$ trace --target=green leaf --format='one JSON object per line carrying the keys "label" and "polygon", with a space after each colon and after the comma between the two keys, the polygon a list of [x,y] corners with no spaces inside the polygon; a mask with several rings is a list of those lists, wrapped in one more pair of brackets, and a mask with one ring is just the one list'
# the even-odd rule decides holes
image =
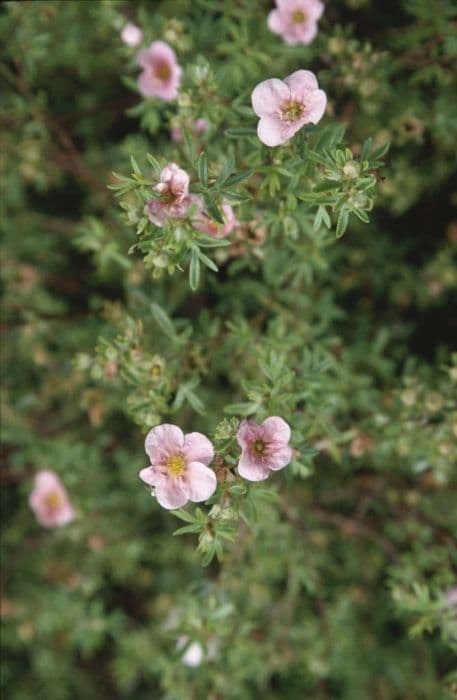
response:
{"label": "green leaf", "polygon": [[163,332],[171,339],[176,340],[176,333],[175,329],[171,320],[164,310],[156,303],[152,303],[150,307],[151,312],[155,320]]}
{"label": "green leaf", "polygon": [[338,217],[336,231],[336,237],[339,238],[344,234],[346,230],[348,225],[349,213],[347,209],[343,208],[340,212]]}
{"label": "green leaf", "polygon": [[200,263],[197,249],[192,248],[191,253],[191,257],[189,271],[189,280],[190,288],[194,291],[198,288],[200,279]]}
{"label": "green leaf", "polygon": [[197,521],[196,520],[195,516],[181,508],[172,511],[175,516],[184,521],[190,523],[194,523]]}
{"label": "green leaf", "polygon": [[354,209],[353,212],[361,221],[365,223],[369,223],[370,220],[368,215],[365,211],[361,210]]}
{"label": "green leaf", "polygon": [[185,127],[183,130],[183,134],[184,138],[187,148],[188,153],[188,157],[191,163],[194,164],[195,160],[195,149],[193,143],[192,138],[189,132]]}
{"label": "green leaf", "polygon": [[328,192],[339,189],[341,183],[339,182],[332,182],[326,181],[321,183],[320,183],[314,188],[314,192],[318,193],[327,192]]}
{"label": "green leaf", "polygon": [[210,269],[215,272],[218,272],[218,268],[214,262],[197,248],[198,256],[200,260],[204,265]]}
{"label": "green leaf", "polygon": [[230,155],[223,167],[220,173],[216,179],[214,185],[218,187],[223,184],[230,175],[233,170],[235,163],[233,156],[234,155]]}
{"label": "green leaf", "polygon": [[214,220],[219,223],[223,224],[224,220],[220,211],[209,193],[204,193],[203,196],[205,204],[205,209],[210,218]]}
{"label": "green leaf", "polygon": [[154,172],[154,174],[157,178],[160,176],[161,168],[159,163],[156,158],[152,155],[148,153],[146,155],[148,160],[152,167]]}
{"label": "green leaf", "polygon": [[235,192],[236,191],[221,189],[221,194],[228,199],[234,202],[243,202],[251,200],[251,196],[247,194]]}
{"label": "green leaf", "polygon": [[175,536],[180,535],[188,533],[197,533],[201,531],[201,527],[200,524],[192,524],[190,525],[184,526],[180,528],[179,528],[172,533],[174,537]]}
{"label": "green leaf", "polygon": [[216,239],[206,236],[200,235],[195,241],[198,246],[206,248],[224,247],[229,246],[233,243],[229,240],[225,239]]}
{"label": "green leaf", "polygon": [[248,170],[241,171],[233,175],[226,180],[225,185],[227,187],[231,187],[244,181],[250,178],[254,173],[254,169],[246,169]]}
{"label": "green leaf", "polygon": [[230,138],[240,138],[245,137],[256,136],[257,134],[256,128],[252,127],[253,128],[230,128],[225,130],[225,135]]}
{"label": "green leaf", "polygon": [[141,171],[133,155],[130,159],[131,161],[132,167],[134,171],[136,174],[141,176]]}
{"label": "green leaf", "polygon": [[361,162],[362,161],[368,160],[372,145],[373,140],[372,137],[368,137],[364,142],[360,158]]}
{"label": "green leaf", "polygon": [[318,231],[321,226],[323,218],[323,213],[325,210],[323,207],[319,206],[316,212],[316,213],[313,224],[313,229],[314,231]]}
{"label": "green leaf", "polygon": [[202,152],[200,155],[198,162],[198,171],[199,179],[202,185],[202,187],[207,188],[208,184],[208,163],[206,153]]}
{"label": "green leaf", "polygon": [[248,415],[256,413],[260,405],[259,402],[241,402],[227,405],[224,410],[226,413],[233,414]]}

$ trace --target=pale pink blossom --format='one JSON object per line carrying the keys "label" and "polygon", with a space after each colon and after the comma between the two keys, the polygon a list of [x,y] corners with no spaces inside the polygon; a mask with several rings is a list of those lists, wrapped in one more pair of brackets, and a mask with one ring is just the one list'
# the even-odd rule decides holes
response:
{"label": "pale pink blossom", "polygon": [[217,483],[215,473],[208,467],[214,456],[213,446],[206,436],[197,432],[190,433],[185,435],[179,427],[169,424],[164,424],[151,429],[145,440],[145,449],[151,461],[151,465],[140,472],[140,478],[147,484],[153,488],[154,495],[161,506],[167,509],[175,509],[184,506],[188,500],[195,502],[205,501],[215,493]]}
{"label": "pale pink blossom", "polygon": [[161,172],[159,182],[153,189],[160,195],[158,199],[151,199],[147,204],[145,208],[146,213],[151,222],[160,227],[163,226],[167,218],[183,218],[186,214],[190,204],[193,202],[193,197],[189,194],[188,190],[190,179],[188,174],[174,163],[169,163]]}
{"label": "pale pink blossom", "polygon": [[257,129],[259,139],[267,146],[274,147],[286,142],[307,123],[318,123],[324,114],[327,102],[327,98],[325,92],[319,88],[316,76],[308,70],[298,70],[282,80],[274,78],[266,80],[256,86],[251,95],[253,109],[260,118]]}
{"label": "pale pink blossom", "polygon": [[75,515],[74,510],[70,502],[67,492],[56,473],[46,470],[37,473],[35,477],[34,487],[29,499],[29,504],[33,511],[38,522],[45,527],[49,528],[63,526],[67,524],[74,519]]}
{"label": "pale pink blossom", "polygon": [[289,44],[294,44],[301,43],[306,45],[312,42],[316,35],[318,30],[317,23],[324,10],[323,4],[318,0],[276,0],[276,9],[272,10],[268,17],[268,25],[271,31],[281,36]]}
{"label": "pale pink blossom", "polygon": [[291,433],[289,425],[280,417],[273,416],[265,419],[261,425],[252,420],[242,420],[237,435],[237,440],[242,449],[242,453],[238,465],[238,474],[249,481],[260,481],[265,479],[269,476],[270,470],[275,471],[282,469],[289,464],[292,458],[292,448],[288,445]]}
{"label": "pale pink blossom", "polygon": [[[196,120],[196,122],[188,127],[189,131],[197,135],[204,133],[208,127],[208,121],[203,118]],[[182,127],[172,127],[170,133],[171,139],[179,143],[184,143],[184,133]]]}
{"label": "pale pink blossom", "polygon": [[123,28],[121,33],[121,37],[124,43],[129,46],[132,47],[138,46],[141,42],[143,38],[143,33],[141,29],[132,23],[128,22]]}
{"label": "pale pink blossom", "polygon": [[138,86],[141,93],[144,97],[158,97],[166,101],[174,100],[177,96],[181,80],[182,70],[177,61],[175,53],[169,45],[161,41],[155,41],[147,48],[140,51],[137,57],[137,62],[143,70],[138,79]]}
{"label": "pale pink blossom", "polygon": [[232,208],[229,204],[222,204],[221,209],[222,217],[225,223],[221,224],[211,219],[202,211],[199,214],[197,219],[194,223],[194,227],[198,230],[214,238],[219,239],[225,238],[227,236],[236,228],[240,226],[240,223],[237,219]]}

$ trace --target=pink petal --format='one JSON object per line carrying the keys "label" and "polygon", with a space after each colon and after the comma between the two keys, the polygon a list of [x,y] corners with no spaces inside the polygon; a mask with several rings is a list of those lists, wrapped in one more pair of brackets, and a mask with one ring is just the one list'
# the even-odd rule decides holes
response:
{"label": "pink petal", "polygon": [[189,499],[194,502],[198,502],[205,501],[213,495],[217,487],[217,480],[214,472],[202,463],[198,462],[191,462],[187,467],[185,478],[185,482],[184,489]]}
{"label": "pink petal", "polygon": [[290,441],[291,431],[289,425],[281,418],[276,416],[272,416],[263,421],[262,425],[266,439],[269,440],[273,439],[276,442],[280,442],[286,444]]}
{"label": "pink petal", "polygon": [[323,3],[318,0],[308,0],[306,4],[306,11],[309,18],[316,21],[321,17],[325,9]]}
{"label": "pink petal", "polygon": [[298,70],[293,73],[284,79],[284,81],[290,89],[292,96],[300,101],[303,101],[308,91],[318,89],[318,82],[314,73],[307,70]]}
{"label": "pink petal", "polygon": [[57,489],[62,491],[62,486],[61,482],[56,473],[49,470],[42,470],[35,475],[35,489],[42,492]]}
{"label": "pink petal", "polygon": [[70,503],[66,501],[55,515],[55,521],[56,525],[60,526],[64,526],[73,520],[75,516],[75,513]]}
{"label": "pink petal", "polygon": [[167,209],[161,201],[157,200],[150,200],[145,206],[144,211],[148,217],[150,221],[159,227],[163,227],[166,220],[166,213]]}
{"label": "pink petal", "polygon": [[148,68],[151,64],[151,62],[150,49],[143,49],[138,52],[136,59],[138,65],[143,68]]}
{"label": "pink petal", "polygon": [[188,497],[185,491],[185,483],[182,477],[175,478],[171,477],[163,477],[157,484],[154,494],[159,504],[166,509],[174,509],[179,508],[186,504],[188,500]]}
{"label": "pink petal", "polygon": [[162,474],[154,469],[152,465],[146,468],[145,468],[140,471],[139,475],[143,482],[150,486],[156,486],[158,482],[162,477]]}
{"label": "pink petal", "polygon": [[247,447],[250,443],[255,441],[260,436],[259,425],[255,421],[244,419],[240,424],[237,434],[237,440],[239,444],[243,449]]}
{"label": "pink petal", "polygon": [[296,130],[295,131],[290,128],[294,125],[287,125],[280,121],[280,119],[276,117],[262,117],[259,122],[257,128],[257,133],[261,142],[270,147],[275,147],[284,143],[292,137]]}
{"label": "pink petal", "polygon": [[148,49],[155,62],[163,62],[170,63],[173,67],[173,65],[177,65],[176,55],[173,49],[166,43],[162,41],[153,41]]}
{"label": "pink petal", "polygon": [[252,106],[255,112],[259,116],[270,116],[278,113],[281,104],[286,100],[290,98],[290,91],[287,85],[281,80],[273,78],[264,81],[257,85],[254,89],[251,96]]}
{"label": "pink petal", "polygon": [[184,443],[183,454],[188,462],[199,462],[208,465],[212,460],[214,456],[214,451],[213,446],[209,439],[204,435],[198,432],[185,434]]}
{"label": "pink petal", "polygon": [[293,452],[291,446],[284,446],[274,451],[268,458],[268,465],[269,469],[276,471],[281,469],[288,465],[291,461]]}
{"label": "pink petal", "polygon": [[181,450],[184,444],[184,435],[181,429],[177,426],[170,424],[162,424],[151,429],[147,435],[145,441],[145,450],[150,458],[153,465],[160,464],[169,454],[175,454]]}
{"label": "pink petal", "polygon": [[285,30],[286,30],[287,24],[284,20],[283,16],[277,9],[271,11],[268,16],[268,20],[267,21],[269,29],[274,33],[282,35]]}
{"label": "pink petal", "polygon": [[301,31],[296,33],[297,37],[299,43],[306,45],[310,44],[316,36],[318,32],[318,26],[316,21],[311,20],[305,25],[304,25]]}
{"label": "pink petal", "polygon": [[319,122],[323,115],[324,115],[327,103],[327,97],[324,91],[319,89],[314,91],[310,94],[308,103],[306,106],[306,117],[307,121],[316,124]]}
{"label": "pink petal", "polygon": [[237,467],[239,475],[249,481],[260,481],[266,479],[269,474],[268,466],[253,459],[247,450],[243,451],[238,464]]}
{"label": "pink petal", "polygon": [[138,88],[141,94],[145,97],[152,97],[156,96],[156,82],[148,70],[144,70],[138,78]]}
{"label": "pink petal", "polygon": [[[289,14],[289,13],[298,7],[299,3],[297,0],[276,0],[276,4],[281,13],[285,13]],[[300,9],[302,8],[297,8]]]}

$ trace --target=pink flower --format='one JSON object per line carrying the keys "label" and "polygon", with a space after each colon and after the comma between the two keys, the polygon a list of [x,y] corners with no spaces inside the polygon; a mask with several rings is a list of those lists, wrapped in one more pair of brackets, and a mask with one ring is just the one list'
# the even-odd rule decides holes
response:
{"label": "pink flower", "polygon": [[147,204],[145,208],[146,213],[151,222],[160,227],[162,227],[168,217],[173,218],[181,218],[185,216],[188,208],[193,200],[192,196],[188,193],[190,179],[188,174],[174,163],[170,163],[161,171],[159,183],[153,189],[161,195],[158,199],[151,199]]}
{"label": "pink flower", "polygon": [[215,474],[207,465],[212,461],[214,455],[213,446],[205,435],[195,432],[184,435],[179,427],[169,424],[164,424],[151,429],[145,440],[145,450],[151,460],[151,465],[140,472],[140,478],[147,484],[154,487],[154,494],[161,506],[167,509],[175,509],[184,506],[188,500],[198,502],[207,500],[216,490],[217,482]]}
{"label": "pink flower", "polygon": [[251,96],[253,109],[260,118],[257,129],[259,139],[267,146],[274,147],[286,142],[307,123],[318,123],[325,111],[327,100],[325,92],[319,89],[316,77],[312,72],[305,70],[299,70],[286,77],[284,81],[274,78],[266,80],[256,86]]}
{"label": "pink flower", "polygon": [[266,479],[269,475],[270,470],[277,471],[288,465],[292,458],[292,449],[288,444],[291,432],[289,426],[282,418],[273,416],[266,419],[260,425],[251,420],[242,420],[237,435],[237,440],[242,449],[242,453],[238,465],[238,474],[249,481],[258,481]]}
{"label": "pink flower", "polygon": [[[189,125],[189,131],[197,135],[203,133],[208,127],[208,121],[202,118],[197,120],[193,125]],[[173,140],[179,143],[184,143],[184,136],[183,129],[179,127],[172,127],[170,133],[172,140]]]}
{"label": "pink flower", "polygon": [[127,23],[122,30],[121,37],[124,43],[130,47],[134,47],[141,43],[143,37],[143,33],[141,29],[132,23]]}
{"label": "pink flower", "polygon": [[301,43],[306,45],[312,42],[318,32],[317,23],[324,10],[323,4],[318,0],[276,0],[277,9],[272,10],[268,17],[268,25],[271,31],[282,36],[283,39],[289,44],[294,44]]}
{"label": "pink flower", "polygon": [[55,527],[64,526],[74,519],[75,515],[73,508],[70,502],[66,490],[55,472],[45,470],[37,473],[35,477],[35,481],[33,490],[29,498],[29,503],[39,523],[45,527]]}
{"label": "pink flower", "polygon": [[156,41],[151,44],[149,48],[141,50],[138,54],[137,58],[137,62],[143,69],[138,79],[138,86],[141,93],[144,97],[158,97],[166,101],[170,101],[176,98],[181,80],[182,69],[177,62],[175,53],[169,45],[161,41]]}
{"label": "pink flower", "polygon": [[225,223],[223,225],[212,220],[202,211],[194,225],[196,229],[214,238],[219,239],[224,238],[230,234],[234,229],[240,226],[240,224],[235,215],[232,208],[229,204],[222,204],[221,208],[223,217]]}

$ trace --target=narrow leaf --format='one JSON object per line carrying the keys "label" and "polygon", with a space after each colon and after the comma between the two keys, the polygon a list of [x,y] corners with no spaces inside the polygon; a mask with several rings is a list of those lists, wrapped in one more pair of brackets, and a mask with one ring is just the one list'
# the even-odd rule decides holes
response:
{"label": "narrow leaf", "polygon": [[214,201],[209,193],[204,193],[203,198],[204,196],[205,207],[206,211],[210,218],[214,220],[219,223],[224,223],[224,221],[221,213]]}
{"label": "narrow leaf", "polygon": [[200,263],[197,250],[193,248],[191,251],[191,257],[189,271],[189,280],[190,288],[194,291],[198,288],[200,279]]}
{"label": "narrow leaf", "polygon": [[200,155],[198,162],[198,173],[201,184],[205,189],[208,185],[208,163],[206,153],[202,152]]}

